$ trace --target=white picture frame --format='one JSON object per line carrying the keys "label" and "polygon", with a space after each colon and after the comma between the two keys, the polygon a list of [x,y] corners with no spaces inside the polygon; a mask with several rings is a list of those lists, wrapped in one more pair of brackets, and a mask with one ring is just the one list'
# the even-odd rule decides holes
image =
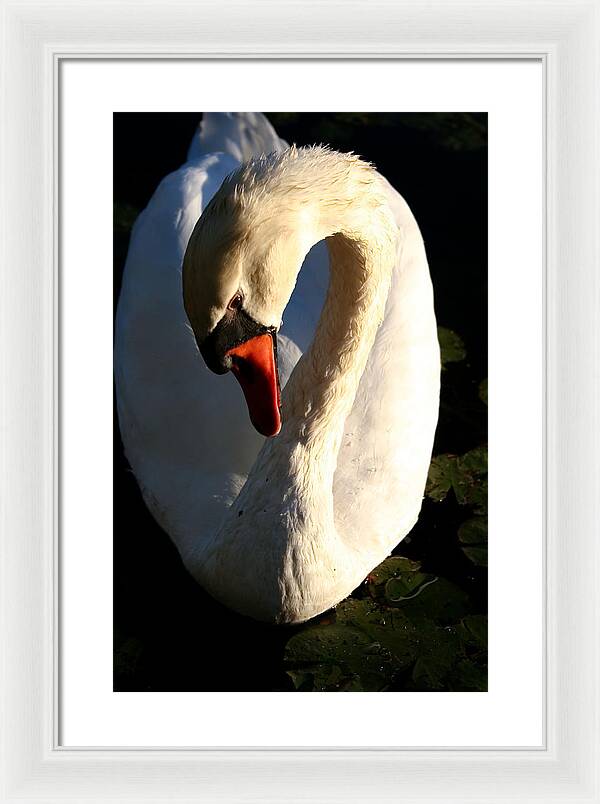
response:
{"label": "white picture frame", "polygon": [[[5,460],[0,471],[2,491],[1,629],[2,801],[107,801],[118,800],[345,802],[379,800],[445,802],[530,801],[599,802],[598,603],[599,566],[595,532],[598,519],[598,338],[599,102],[600,8],[595,0],[437,0],[432,5],[400,0],[381,0],[375,5],[328,2],[307,6],[289,0],[190,4],[182,0],[149,3],[126,0],[115,6],[93,0],[71,4],[48,2],[2,3],[2,289],[0,293],[0,346],[3,370],[0,422]],[[58,366],[58,64],[64,58],[287,58],[537,58],[544,64],[546,113],[545,194],[546,230],[546,640],[547,742],[543,749],[464,750],[354,749],[333,750],[289,749],[174,750],[66,749],[57,745],[58,639]]]}

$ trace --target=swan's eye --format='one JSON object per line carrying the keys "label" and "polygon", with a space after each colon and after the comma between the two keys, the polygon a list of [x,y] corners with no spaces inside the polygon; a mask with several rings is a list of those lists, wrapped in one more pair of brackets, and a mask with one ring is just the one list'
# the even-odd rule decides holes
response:
{"label": "swan's eye", "polygon": [[229,302],[228,307],[229,310],[236,310],[240,309],[242,305],[243,299],[240,293],[236,293]]}

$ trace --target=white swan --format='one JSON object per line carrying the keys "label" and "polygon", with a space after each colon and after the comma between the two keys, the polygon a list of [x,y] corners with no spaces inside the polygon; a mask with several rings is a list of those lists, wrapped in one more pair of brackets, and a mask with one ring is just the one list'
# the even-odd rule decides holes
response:
{"label": "white swan", "polygon": [[[134,226],[117,314],[115,360],[119,420],[126,453],[149,509],[174,541],[188,570],[212,595],[235,610],[261,620],[297,623],[315,616],[346,597],[413,527],[421,506],[438,412],[440,364],[430,278],[422,238],[408,205],[374,169],[356,157],[322,148],[288,149],[262,115],[206,115],[185,166],[164,180]],[[266,440],[253,429],[232,373],[217,378],[206,366],[197,345],[208,364],[217,372],[232,367],[243,387],[252,419],[263,433],[280,433]],[[277,356],[282,390],[279,410]],[[328,277],[325,238],[331,263]]]}

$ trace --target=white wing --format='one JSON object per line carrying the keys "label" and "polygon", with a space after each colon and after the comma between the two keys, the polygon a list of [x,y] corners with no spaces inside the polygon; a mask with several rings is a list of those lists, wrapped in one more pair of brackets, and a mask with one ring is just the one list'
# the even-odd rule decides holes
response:
{"label": "white wing", "polygon": [[265,116],[259,113],[204,113],[188,152],[188,161],[193,161],[201,157],[215,153],[223,153],[230,156],[239,164],[263,153],[280,152],[288,146],[277,134]]}

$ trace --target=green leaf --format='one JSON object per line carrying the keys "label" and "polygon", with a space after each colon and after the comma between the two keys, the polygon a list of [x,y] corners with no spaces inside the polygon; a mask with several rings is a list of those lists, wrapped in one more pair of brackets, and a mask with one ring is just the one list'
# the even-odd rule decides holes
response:
{"label": "green leaf", "polygon": [[402,574],[387,581],[385,585],[385,596],[389,602],[395,603],[412,598],[420,592],[423,585],[435,582],[437,577],[419,572],[408,572]]}
{"label": "green leaf", "polygon": [[313,685],[313,673],[307,670],[300,671],[290,670],[286,670],[287,674],[291,679],[296,690],[300,691],[307,690],[311,690]]}
{"label": "green leaf", "polygon": [[462,659],[455,666],[448,680],[448,686],[452,691],[483,692],[487,691],[488,687],[488,680],[487,665],[477,663],[468,659]]}
{"label": "green leaf", "polygon": [[458,631],[459,635],[464,642],[472,646],[481,650],[487,650],[488,626],[488,619],[486,615],[468,615],[463,618],[460,624]]}
{"label": "green leaf", "polygon": [[457,622],[468,610],[468,595],[457,586],[446,579],[434,577],[434,581],[423,585],[415,596],[406,598],[396,604],[406,616],[412,620],[423,617],[444,625]]}
{"label": "green leaf", "polygon": [[390,579],[398,576],[403,573],[410,573],[418,571],[421,568],[419,562],[413,561],[407,558],[400,556],[391,556],[386,559],[379,565],[369,573],[366,580],[370,590],[371,591],[385,583]]}
{"label": "green leaf", "polygon": [[477,516],[468,520],[461,525],[458,531],[458,537],[464,554],[475,564],[479,566],[487,566],[487,557],[488,553],[487,544],[487,518],[484,516]]}
{"label": "green leaf", "polygon": [[488,682],[487,673],[487,649],[488,621],[486,615],[468,615],[463,618],[457,629],[457,634],[463,645],[464,656],[458,661],[447,680],[448,688],[457,691],[486,691]]}
{"label": "green leaf", "polygon": [[473,505],[477,511],[482,513],[487,511],[487,448],[476,448],[457,459],[453,484],[453,488],[457,501],[462,505]]}
{"label": "green leaf", "polygon": [[300,658],[304,662],[326,662],[335,664],[347,657],[352,658],[352,652],[357,648],[362,648],[369,644],[365,635],[351,628],[343,628],[336,624],[323,626],[319,625],[305,629],[292,637],[287,643],[284,658],[288,660],[295,660]]}
{"label": "green leaf", "polygon": [[341,623],[358,629],[368,636],[372,645],[389,654],[394,660],[392,669],[407,667],[414,661],[418,652],[419,628],[397,609],[386,608],[379,606],[372,601],[348,599],[340,604],[336,610],[336,619]]}
{"label": "green leaf", "polygon": [[467,471],[471,473],[486,474],[488,469],[487,456],[487,447],[478,447],[471,450],[458,458],[458,460],[461,470]]}
{"label": "green leaf", "polygon": [[426,488],[426,495],[437,502],[441,502],[446,496],[453,484],[455,468],[455,456],[445,455],[439,455],[432,459],[429,470]]}
{"label": "green leaf", "polygon": [[381,605],[401,609],[409,618],[425,616],[437,622],[446,623],[460,619],[467,610],[468,597],[459,587],[445,579],[431,574],[421,572],[420,564],[403,557],[391,556],[370,573],[367,580],[370,596]]}
{"label": "green leaf", "polygon": [[473,545],[471,544],[480,545],[487,544],[487,518],[482,516],[477,516],[468,520],[461,525],[458,530],[458,536],[459,540],[462,544]]}
{"label": "green leaf", "polygon": [[487,450],[484,446],[470,451],[461,456],[446,454],[439,455],[432,459],[430,466],[426,488],[426,495],[437,502],[443,501],[452,488],[459,505],[473,505],[478,513],[484,513],[487,509]]}
{"label": "green leaf", "polygon": [[139,213],[139,211],[131,205],[125,202],[117,201],[113,203],[113,223],[115,231],[125,232],[129,232],[133,225]]}
{"label": "green leaf", "polygon": [[455,362],[459,362],[465,359],[466,355],[466,350],[463,342],[459,335],[453,331],[444,327],[438,326],[437,330],[438,334],[438,339],[440,347],[440,354],[442,367],[445,367],[447,363]]}
{"label": "green leaf", "polygon": [[439,689],[442,685],[442,679],[452,665],[460,656],[460,640],[455,628],[437,626],[420,611],[416,609],[409,614],[404,607],[385,611],[368,601],[359,601],[347,600],[337,608],[342,619],[367,633],[381,649],[388,651],[392,659],[392,679],[403,669],[420,660],[416,675],[413,668],[412,681],[416,689]]}
{"label": "green leaf", "polygon": [[[458,609],[452,610],[452,597],[456,592],[464,598],[463,593],[444,579],[437,579],[411,600],[415,608],[386,607],[371,599],[346,599],[336,609],[335,624],[310,626],[290,639],[285,649],[286,670],[298,691],[379,691],[400,683],[404,689],[423,690],[440,690],[448,687],[447,679],[456,663],[463,659],[467,648],[481,654],[481,647],[472,648],[478,638],[477,623],[471,625],[464,619],[459,624],[442,627],[424,614],[424,609],[444,613],[455,622],[457,611],[465,612],[463,598]],[[440,590],[433,605],[431,601],[424,608],[416,606],[416,600],[435,587]]]}
{"label": "green leaf", "polygon": [[433,650],[421,656],[416,661],[412,673],[412,679],[417,689],[426,691],[431,690],[438,690],[443,688],[445,678],[452,666],[455,656],[454,652],[447,646],[440,647],[439,645],[436,650]]}
{"label": "green leaf", "polygon": [[376,691],[385,686],[391,674],[391,655],[379,645],[375,645],[368,635],[349,625],[331,625],[310,627],[292,637],[286,645],[284,659],[288,667],[287,672],[298,689],[317,691],[330,691],[356,689]]}
{"label": "green leaf", "polygon": [[474,564],[478,566],[487,566],[488,562],[488,552],[487,548],[466,546],[462,548],[463,552],[472,562]]}
{"label": "green leaf", "polygon": [[488,404],[488,382],[487,378],[483,380],[479,383],[478,395],[481,401],[487,406]]}

